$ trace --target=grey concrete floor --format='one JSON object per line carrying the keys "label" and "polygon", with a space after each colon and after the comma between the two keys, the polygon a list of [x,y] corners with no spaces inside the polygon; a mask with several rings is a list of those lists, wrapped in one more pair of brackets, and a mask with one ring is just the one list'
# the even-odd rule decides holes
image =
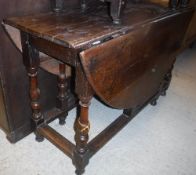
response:
{"label": "grey concrete floor", "polygon": [[[189,49],[179,56],[174,69],[172,82],[166,97],[160,97],[157,107],[153,107],[149,105],[140,113],[116,136],[100,151],[90,160],[90,164],[87,166],[85,175],[174,175],[196,175],[196,48],[191,50]],[[0,131],[0,175],[55,175],[74,175],[75,170],[69,158],[67,157],[46,140],[42,143],[38,143],[34,141],[34,135],[32,134],[16,144],[12,145],[6,140],[4,132]],[[90,111],[91,121],[91,125],[90,138],[92,138],[97,134],[119,115],[122,111],[111,109],[98,102],[93,98],[92,107]],[[57,120],[50,124],[65,136],[73,141],[73,137],[74,133],[72,129],[75,116],[75,110],[70,111],[66,126],[59,126]]]}

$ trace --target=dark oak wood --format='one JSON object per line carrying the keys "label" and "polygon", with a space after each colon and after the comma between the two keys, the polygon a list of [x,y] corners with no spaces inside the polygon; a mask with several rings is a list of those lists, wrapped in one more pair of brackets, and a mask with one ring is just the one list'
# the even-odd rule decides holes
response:
{"label": "dark oak wood", "polygon": [[[66,71],[66,65],[63,63],[59,63],[59,69],[58,82],[58,86],[59,92],[57,98],[57,108],[58,108],[63,111],[66,111],[64,110],[68,109],[69,96],[68,89],[68,85]],[[60,125],[64,125],[65,123],[66,118],[68,114],[68,111],[65,115],[59,118],[59,123]]]}
{"label": "dark oak wood", "polygon": [[[148,98],[153,95],[155,91],[159,88],[160,84],[163,80],[166,71],[169,70],[175,58],[176,54],[181,47],[180,43],[182,43],[184,34],[188,26],[190,17],[193,14],[188,11],[183,13],[174,13],[152,23],[143,24],[143,28],[137,28],[128,34],[86,50],[80,53],[81,61],[89,82],[102,101],[111,106],[116,108],[123,109],[133,108],[140,104]],[[173,29],[178,27],[178,32],[174,33]],[[104,50],[108,50],[103,54],[100,53]],[[148,88],[144,89],[144,88],[142,88],[148,84]]]}
{"label": "dark oak wood", "polygon": [[[21,33],[21,37],[23,53],[23,62],[26,67],[29,78],[30,89],[31,107],[33,114],[32,113],[32,118],[35,124],[36,124],[36,128],[41,124],[43,123],[44,119],[43,115],[41,111],[41,108],[39,100],[40,98],[40,90],[38,86],[38,71],[40,63],[39,54],[39,53],[29,42],[29,38],[27,34],[25,33]],[[43,138],[39,135],[37,131],[35,131],[36,135],[36,140],[40,142],[41,141],[43,141]]]}
{"label": "dark oak wood", "polygon": [[76,167],[76,175],[83,174],[85,170],[85,167],[88,163],[89,159],[86,159],[85,156],[88,150],[87,144],[89,139],[89,135],[88,135],[90,128],[89,116],[88,111],[90,106],[90,102],[93,96],[93,91],[87,80],[85,75],[81,67],[80,63],[77,63],[76,68],[76,77],[75,79],[76,83],[76,93],[79,99],[79,105],[80,109],[78,118],[76,119],[75,126],[75,134],[76,148],[74,152],[73,162]]}
{"label": "dark oak wood", "polygon": [[66,139],[52,128],[51,127],[47,125],[48,126],[40,127],[38,128],[38,132],[52,143],[56,146],[64,153],[69,157],[71,158],[73,157],[73,153],[75,146],[71,142]]}
{"label": "dark oak wood", "polygon": [[[1,96],[0,121],[0,127],[6,134],[10,142],[14,143],[18,141],[26,136],[33,131],[34,127],[31,120],[31,110],[29,104],[28,83],[28,79],[25,73],[25,69],[22,63],[22,56],[12,44],[6,34],[2,27],[0,27],[0,66],[0,92]],[[35,5],[34,0],[28,0],[28,2],[25,0],[14,0],[10,1],[4,0],[0,0],[0,21],[2,22],[3,19],[12,16],[18,16],[26,14],[42,12],[47,12],[50,8],[49,3],[45,0],[37,0]],[[45,88],[44,85],[49,85],[56,82],[55,76],[48,77],[48,73],[43,70],[40,70],[40,75],[39,79],[45,83],[40,86],[40,89]],[[51,94],[46,97],[41,98],[41,102],[44,103],[44,109],[48,110],[47,109],[54,105],[53,97],[54,99],[54,94]],[[52,90],[55,94],[56,88],[51,87],[44,92],[44,94]]]}
{"label": "dark oak wood", "polygon": [[[126,3],[127,5],[128,0],[99,0],[105,2],[109,2],[110,9],[109,11],[110,15],[112,18],[114,24],[121,24],[121,20],[122,14],[125,8],[126,8]],[[175,10],[179,7],[182,8],[186,8],[188,6],[189,2],[188,0],[168,0],[167,5],[171,10]],[[89,8],[91,8],[88,1],[86,0],[80,0],[80,5],[83,12],[84,12]],[[139,0],[134,1],[132,0],[133,3],[144,2],[144,0]],[[147,1],[148,3],[151,1]],[[61,0],[61,4],[62,2],[62,0]],[[155,2],[157,3],[156,0]],[[59,4],[58,2],[57,4]]]}
{"label": "dark oak wood", "polygon": [[[186,32],[184,39],[183,46],[181,50],[182,51],[195,41],[196,41],[196,10],[195,11],[190,23],[189,22],[189,26]],[[193,0],[192,5],[194,8],[195,6],[195,10],[196,8],[196,1],[195,4]]]}
{"label": "dark oak wood", "polygon": [[65,3],[66,5],[65,0],[49,0],[51,1],[51,5],[54,12],[59,13],[65,9]]}
{"label": "dark oak wood", "polygon": [[110,2],[110,14],[113,20],[113,23],[116,24],[121,24],[121,16],[124,9],[126,5],[127,1],[128,0],[104,0]]}
{"label": "dark oak wood", "polygon": [[[15,143],[29,134],[34,130],[34,125],[31,118],[32,114],[31,109],[29,105],[30,101],[29,97],[28,88],[29,84],[27,75],[25,73],[25,68],[22,62],[22,54],[18,50],[12,43],[10,39],[7,35],[2,26],[0,28],[0,69],[0,102],[1,106],[0,111],[0,127],[6,134],[10,142]],[[48,0],[36,0],[36,4],[34,0],[14,0],[10,1],[4,0],[0,0],[0,21],[11,16],[20,16],[43,12],[47,12],[51,10],[50,1]],[[40,99],[40,103],[42,104],[42,109],[43,113],[55,107],[56,103],[55,100],[58,92],[56,84],[57,84],[57,79],[56,75],[53,75],[42,67],[39,71],[39,76],[38,78],[41,83],[40,86],[40,90],[42,91],[42,95]],[[74,6],[77,4],[77,0],[67,0],[65,8],[69,8]],[[72,94],[69,101],[70,106],[73,105],[68,109],[72,108],[75,101]],[[18,31],[18,35],[20,34]]]}
{"label": "dark oak wood", "polygon": [[[87,14],[82,13],[79,9],[66,11],[58,15],[55,13],[37,14],[39,15],[29,16],[18,18],[13,17],[6,20],[6,23],[27,32],[36,37],[32,37],[32,42],[36,45],[37,49],[45,53],[53,57],[55,56],[63,61],[63,59],[73,57],[73,50],[67,48],[82,49],[86,49],[101,43],[112,39],[120,35],[123,35],[131,30],[135,26],[139,25],[142,23],[148,22],[149,19],[155,19],[161,16],[166,12],[165,8],[161,8],[159,5],[153,4],[148,5],[148,4],[141,5],[141,4],[136,5],[128,4],[128,8],[125,10],[125,14],[122,19],[124,21],[123,25],[119,26],[114,25],[110,22],[110,18],[105,13],[106,7],[104,6],[100,8],[98,7],[93,9],[93,11],[89,10]],[[72,65],[75,64],[71,61],[75,59],[65,60],[65,61]],[[57,52],[57,47],[59,52],[66,54],[64,57]],[[56,49],[50,50],[51,47],[55,47]],[[62,47],[61,49],[60,44]]]}
{"label": "dark oak wood", "polygon": [[97,152],[111,139],[124,127],[128,124],[128,122],[132,120],[133,116],[130,116],[122,114],[121,116],[120,116],[105,129],[97,136],[91,141],[89,142],[88,146],[89,152],[88,156],[89,158],[91,157]]}
{"label": "dark oak wood", "polygon": [[176,10],[176,9],[178,5],[178,0],[170,0],[169,2],[169,6],[172,10]]}
{"label": "dark oak wood", "polygon": [[[100,149],[138,113],[143,107],[149,103],[155,105],[157,100],[160,95],[164,95],[169,86],[171,79],[171,71],[177,54],[182,46],[183,39],[194,11],[194,8],[182,7],[179,9],[167,9],[155,4],[142,4],[136,3],[135,6],[127,4],[125,11],[125,15],[121,17],[126,21],[121,25],[117,26],[112,24],[105,12],[106,8],[102,6],[97,6],[95,11],[87,10],[85,12],[80,9],[67,11],[60,13],[49,13],[41,14],[25,17],[16,17],[5,20],[5,23],[17,28],[23,33],[22,38],[24,64],[30,76],[31,84],[31,98],[33,103],[32,108],[36,125],[36,132],[39,137],[45,137],[72,159],[73,163],[76,167],[76,174],[83,174],[90,158]],[[59,87],[58,99],[60,103],[57,107],[61,110],[68,102],[64,103],[66,91],[64,79],[65,79],[65,64],[71,65],[74,72],[73,77],[75,81],[75,92],[79,100],[78,104],[79,110],[75,125],[75,139],[76,145],[74,145],[47,125],[49,120],[41,117],[40,105],[38,101],[39,97],[37,81],[37,73],[40,62],[39,51],[43,52],[60,62]],[[124,110],[123,114],[94,139],[88,144],[90,126],[89,115],[90,101],[95,94],[106,104],[115,108],[119,108]],[[51,116],[46,118],[54,119]]]}

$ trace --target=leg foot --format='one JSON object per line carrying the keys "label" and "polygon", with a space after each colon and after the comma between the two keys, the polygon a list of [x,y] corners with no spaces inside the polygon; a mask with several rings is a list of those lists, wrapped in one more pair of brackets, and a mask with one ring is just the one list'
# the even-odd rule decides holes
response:
{"label": "leg foot", "polygon": [[65,117],[63,116],[61,117],[59,117],[59,125],[65,125],[66,121],[66,115]]}
{"label": "leg foot", "polygon": [[120,25],[121,24],[121,20],[119,19],[113,19],[113,23],[117,25]]}
{"label": "leg foot", "polygon": [[78,119],[76,119],[75,128],[75,135],[76,147],[74,152],[73,161],[74,166],[75,164],[76,170],[76,174],[80,175],[84,173],[85,169],[85,168],[89,162],[89,159],[87,155],[88,153],[88,147],[87,145],[89,137],[88,135],[90,127],[90,124],[88,120],[88,105],[91,103],[85,103],[85,104],[80,101],[80,114]]}
{"label": "leg foot", "polygon": [[166,91],[162,91],[161,94],[161,96],[166,96]]}
{"label": "leg foot", "polygon": [[89,158],[88,158],[86,153],[82,154],[80,153],[76,150],[74,151],[73,164],[75,165],[76,169],[75,173],[77,174],[75,175],[81,175],[85,172],[85,168],[88,164],[89,162]]}
{"label": "leg foot", "polygon": [[41,142],[45,141],[44,140],[44,137],[42,136],[37,132],[35,132],[35,140],[40,143]]}
{"label": "leg foot", "polygon": [[132,117],[133,111],[132,109],[125,109],[123,112],[123,114],[127,116],[128,117]]}
{"label": "leg foot", "polygon": [[153,99],[155,100],[152,100],[150,104],[153,106],[156,106],[157,104],[157,99]]}
{"label": "leg foot", "polygon": [[81,175],[86,171],[82,170],[76,170],[75,173],[77,175]]}

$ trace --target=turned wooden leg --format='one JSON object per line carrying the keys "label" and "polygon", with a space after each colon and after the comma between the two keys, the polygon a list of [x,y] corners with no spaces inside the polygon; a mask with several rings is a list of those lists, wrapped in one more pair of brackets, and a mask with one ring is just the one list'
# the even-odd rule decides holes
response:
{"label": "turned wooden leg", "polygon": [[32,118],[35,123],[36,128],[35,133],[37,142],[38,141],[43,141],[43,137],[37,132],[37,128],[44,122],[44,118],[41,112],[41,109],[39,101],[40,95],[40,91],[38,87],[38,72],[40,61],[39,57],[39,53],[31,44],[29,40],[29,35],[25,33],[21,33],[21,37],[23,53],[23,61],[28,73],[29,78],[29,82],[30,96],[32,113]]}
{"label": "turned wooden leg", "polygon": [[172,67],[166,75],[165,75],[163,83],[161,89],[161,94],[162,96],[166,96],[166,92],[168,89],[170,85],[172,77],[172,75],[173,65]]}
{"label": "turned wooden leg", "polygon": [[111,16],[113,20],[113,23],[116,24],[121,24],[121,20],[120,18],[126,4],[126,1],[128,0],[111,0],[113,1],[109,0],[111,1],[111,6],[110,10]]}
{"label": "turned wooden leg", "polygon": [[84,11],[87,9],[87,4],[86,0],[80,0],[80,2],[81,10]]}
{"label": "turned wooden leg", "polygon": [[64,0],[51,0],[52,7],[54,12],[58,13],[62,12],[65,6],[65,4]]}
{"label": "turned wooden leg", "polygon": [[59,117],[59,124],[61,125],[65,125],[66,121],[67,115]]}
{"label": "turned wooden leg", "polygon": [[35,133],[35,140],[38,142],[43,142],[44,141],[44,137],[42,135],[37,132],[37,130],[33,133]]}
{"label": "turned wooden leg", "polygon": [[79,106],[80,108],[79,115],[75,123],[75,137],[76,147],[74,153],[73,159],[73,163],[76,167],[76,174],[79,175],[83,174],[85,170],[85,168],[89,161],[89,157],[87,156],[88,152],[88,149],[87,144],[89,139],[89,135],[88,135],[90,127],[88,112],[90,104],[93,94],[91,86],[89,84],[83,71],[80,64],[76,67],[76,94],[78,95],[79,101]]}
{"label": "turned wooden leg", "polygon": [[189,2],[189,0],[180,0],[179,3],[181,8],[186,8],[188,6]]}
{"label": "turned wooden leg", "polygon": [[[68,108],[68,101],[69,97],[68,92],[68,84],[66,74],[66,65],[64,63],[60,63],[59,66],[59,71],[58,82],[58,86],[59,92],[57,98],[57,108],[58,108],[63,111],[67,111]],[[64,116],[59,117],[59,123],[60,125],[64,125],[65,123],[66,118],[68,114],[68,112],[66,112],[64,115]]]}
{"label": "turned wooden leg", "polygon": [[88,116],[89,102],[80,101],[80,113],[78,119],[76,120],[75,127],[75,133],[76,131],[75,137],[76,145],[76,149],[74,153],[75,158],[75,162],[74,163],[76,167],[76,174],[78,175],[83,174],[85,170],[85,166],[87,165],[89,161],[87,157],[86,159],[86,154],[88,150],[87,145],[89,139],[88,132],[89,134],[90,124],[88,118]]}
{"label": "turned wooden leg", "polygon": [[[28,73],[30,81],[30,92],[31,102],[31,106],[33,113],[33,119],[36,125],[37,128],[39,125],[39,124],[43,123],[43,115],[42,115],[39,101],[40,95],[40,91],[38,87],[37,70],[38,69],[31,68],[33,69],[29,69],[34,71],[29,71]],[[43,141],[43,137],[36,131],[35,130],[36,140],[36,141],[40,142]]]}
{"label": "turned wooden leg", "polygon": [[176,9],[178,5],[178,0],[169,0],[169,8],[172,10],[176,10]]}

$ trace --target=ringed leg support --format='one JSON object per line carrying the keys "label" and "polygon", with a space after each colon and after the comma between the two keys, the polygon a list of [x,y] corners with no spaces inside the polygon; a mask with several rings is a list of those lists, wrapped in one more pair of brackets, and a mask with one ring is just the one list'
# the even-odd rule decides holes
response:
{"label": "ringed leg support", "polygon": [[86,0],[80,0],[80,6],[82,11],[84,12],[87,8],[87,4]]}
{"label": "ringed leg support", "polygon": [[121,14],[122,14],[126,4],[127,0],[110,0],[111,2],[110,13],[113,20],[113,23],[116,24],[121,24],[121,18],[120,20]]}
{"label": "ringed leg support", "polygon": [[66,155],[70,158],[72,159],[73,157],[73,152],[75,149],[75,145],[73,144],[67,139],[60,134],[55,130],[48,125],[42,125],[42,126],[38,128],[38,132],[42,135],[49,141],[54,145]]}
{"label": "ringed leg support", "polygon": [[[59,67],[58,84],[58,88],[59,92],[57,98],[57,108],[63,111],[66,111],[68,108],[68,102],[69,98],[68,89],[68,85],[66,73],[66,65],[63,63],[59,63]],[[65,123],[66,118],[68,114],[68,112],[65,112],[65,114],[63,116],[59,117],[59,123],[60,125],[64,125]]]}
{"label": "ringed leg support", "polygon": [[44,122],[44,118],[42,113],[41,112],[41,107],[39,101],[40,95],[40,91],[38,87],[38,71],[40,62],[39,55],[38,51],[30,44],[29,38],[28,34],[24,33],[21,33],[21,37],[23,53],[23,60],[24,64],[26,67],[29,78],[30,99],[31,103],[32,114],[32,118],[35,123],[36,127],[35,133],[36,137],[36,140],[39,142],[43,141],[44,138],[37,132],[37,128]]}
{"label": "ringed leg support", "polygon": [[188,6],[189,2],[189,0],[179,0],[180,7],[182,8],[186,8]]}
{"label": "ringed leg support", "polygon": [[76,174],[78,175],[83,174],[85,170],[85,166],[88,164],[89,160],[86,156],[86,154],[88,151],[87,142],[88,144],[89,136],[88,134],[90,129],[90,124],[88,120],[88,110],[89,106],[81,101],[80,102],[80,112],[79,117],[76,121],[75,126],[75,134],[76,148],[74,152],[74,163],[76,167]]}
{"label": "ringed leg support", "polygon": [[89,161],[89,159],[86,155],[88,152],[88,146],[87,146],[89,138],[89,135],[88,135],[90,127],[88,112],[90,104],[91,98],[92,100],[93,93],[92,89],[86,78],[81,66],[79,62],[76,71],[76,92],[78,96],[79,100],[79,108],[80,106],[79,116],[76,120],[75,125],[75,135],[76,149],[74,150],[73,163],[76,167],[76,174],[79,175],[83,174],[85,170],[85,168]]}
{"label": "ringed leg support", "polygon": [[152,106],[156,106],[157,105],[157,101],[160,95],[162,96],[166,96],[166,93],[170,85],[172,77],[172,71],[174,66],[172,65],[171,69],[166,73],[162,82],[160,86],[159,92],[151,99],[150,103]]}
{"label": "ringed leg support", "polygon": [[172,10],[176,10],[178,5],[178,0],[169,0],[169,8]]}

